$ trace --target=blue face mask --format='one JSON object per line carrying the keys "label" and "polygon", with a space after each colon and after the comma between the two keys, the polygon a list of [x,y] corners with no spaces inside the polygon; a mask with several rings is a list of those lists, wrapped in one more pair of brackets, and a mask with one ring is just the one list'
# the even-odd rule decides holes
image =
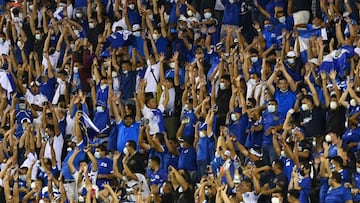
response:
{"label": "blue face mask", "polygon": [[265,30],[271,30],[272,26],[269,24],[268,24],[264,26]]}

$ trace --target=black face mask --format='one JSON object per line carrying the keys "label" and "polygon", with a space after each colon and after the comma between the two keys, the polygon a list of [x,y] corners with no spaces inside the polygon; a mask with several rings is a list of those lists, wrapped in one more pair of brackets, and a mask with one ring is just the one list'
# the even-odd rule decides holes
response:
{"label": "black face mask", "polygon": [[300,170],[299,172],[301,176],[305,176],[305,172],[304,169]]}

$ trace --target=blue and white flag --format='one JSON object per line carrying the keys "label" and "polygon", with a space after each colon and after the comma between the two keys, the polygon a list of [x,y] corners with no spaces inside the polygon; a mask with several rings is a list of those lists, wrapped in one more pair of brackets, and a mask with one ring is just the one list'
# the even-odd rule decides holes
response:
{"label": "blue and white flag", "polygon": [[[297,31],[299,35],[299,44],[300,48],[301,58],[304,62],[308,61],[308,55],[307,53],[309,40],[312,36],[321,37],[324,39],[322,40],[327,40],[326,30],[324,29],[308,29],[306,30],[297,30]],[[296,50],[297,48],[298,47],[293,48]]]}
{"label": "blue and white flag", "polygon": [[329,73],[332,69],[333,71],[335,67],[334,66],[334,62],[332,54],[331,53],[326,55],[323,58],[322,64],[321,62],[319,69],[319,72],[323,72],[323,71],[327,73]]}
{"label": "blue and white flag", "polygon": [[11,98],[10,93],[14,91],[16,89],[14,80],[13,79],[11,75],[7,72],[3,70],[0,70],[0,84],[3,89],[7,91],[7,96],[9,100]]}
{"label": "blue and white flag", "polygon": [[348,63],[347,62],[347,58],[350,58],[354,56],[355,52],[354,53],[354,48],[348,45],[345,45],[338,49],[333,51],[331,54],[333,56],[335,68],[336,70],[340,75],[342,78],[344,70],[348,67],[350,67]]}
{"label": "blue and white flag", "polygon": [[131,31],[123,30],[112,33],[107,39],[107,41],[109,41],[111,46],[114,48],[118,48],[123,46],[129,38],[132,33]]}

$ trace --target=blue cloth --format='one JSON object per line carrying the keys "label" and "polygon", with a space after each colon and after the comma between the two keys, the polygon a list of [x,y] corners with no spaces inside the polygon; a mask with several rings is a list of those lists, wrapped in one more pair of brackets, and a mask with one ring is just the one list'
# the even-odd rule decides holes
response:
{"label": "blue cloth", "polygon": [[[355,172],[357,173],[354,174],[355,178],[355,188],[360,188],[360,173]],[[354,196],[354,201],[360,201],[360,193],[359,193],[355,195]]]}
{"label": "blue cloth", "polygon": [[272,138],[272,134],[268,135],[265,135],[265,132],[271,128],[275,127],[279,125],[282,125],[285,119],[285,115],[279,112],[270,113],[266,110],[263,115],[262,123],[264,130],[263,145],[273,145]]}
{"label": "blue cloth", "polygon": [[[360,128],[358,127],[354,129],[348,129],[344,134],[342,137],[342,148],[345,148],[349,143],[354,142],[359,142],[360,140]],[[356,147],[352,147],[351,149],[350,147],[350,151],[354,153],[358,150],[357,149]]]}
{"label": "blue cloth", "polygon": [[349,200],[352,200],[352,196],[350,190],[344,187],[345,186],[340,186],[340,187],[333,189],[334,188],[330,188],[327,194],[325,201],[327,203],[343,203]]}
{"label": "blue cloth", "polygon": [[195,130],[194,125],[196,123],[197,119],[195,115],[194,110],[187,110],[189,111],[184,110],[183,113],[183,117],[189,117],[190,119],[189,123],[185,124],[184,127],[182,135],[184,137],[194,139]]}
{"label": "blue cloth", "polygon": [[167,181],[167,174],[166,170],[160,168],[157,172],[155,172],[151,170],[150,177],[149,175],[150,181],[150,185],[162,185],[163,183]]}
{"label": "blue cloth", "polygon": [[125,122],[122,120],[118,125],[117,147],[117,150],[121,152],[122,152],[125,146],[127,141],[132,140],[136,142],[136,143],[138,147],[138,142],[139,128],[140,124],[139,122],[135,122],[130,126],[129,127],[125,126]]}
{"label": "blue cloth", "polygon": [[188,171],[192,171],[196,170],[196,153],[195,148],[191,146],[191,147],[187,149],[183,148],[180,147],[179,150],[180,155],[179,156],[178,165],[178,169],[183,169]]}
{"label": "blue cloth", "polygon": [[122,100],[126,100],[134,97],[135,88],[136,84],[136,80],[137,72],[135,71],[130,71],[126,74],[124,74],[121,70],[120,77],[120,84],[121,98]]}
{"label": "blue cloth", "polygon": [[98,129],[99,129],[101,133],[107,133],[108,130],[110,125],[110,113],[108,108],[106,108],[104,112],[97,112],[97,111],[95,108],[93,122]]}
{"label": "blue cloth", "polygon": [[290,89],[286,92],[281,92],[280,89],[276,89],[274,97],[278,103],[278,112],[282,113],[282,114],[286,115],[286,114],[291,107],[292,109],[296,101],[296,93],[291,91]]}
{"label": "blue cloth", "polygon": [[[70,157],[74,152],[74,150],[68,152],[66,156],[62,165],[62,169],[61,171],[65,180],[74,180],[74,179],[71,172],[70,171],[68,165],[68,161]],[[85,147],[85,140],[83,140],[81,144],[78,146],[77,147],[81,150],[76,156],[74,160],[73,164],[76,170],[79,170],[80,161],[84,160],[86,156],[85,152],[83,150]]]}
{"label": "blue cloth", "polygon": [[225,8],[224,11],[223,19],[222,20],[222,24],[227,25],[232,25],[239,26],[240,24],[240,16],[241,2],[236,0],[235,3],[232,4],[228,1],[230,0],[221,0]]}
{"label": "blue cloth", "polygon": [[231,121],[228,126],[230,134],[234,134],[239,142],[243,145],[245,145],[246,140],[247,136],[246,135],[246,131],[249,121],[248,116],[247,114],[243,114],[239,119],[240,120],[234,121],[236,122]]}
{"label": "blue cloth", "polygon": [[301,188],[299,200],[300,200],[300,203],[308,203],[309,201],[309,197],[311,189],[311,178],[309,177],[307,177],[299,181],[299,185]]}
{"label": "blue cloth", "polygon": [[[98,174],[104,174],[102,175],[111,174],[113,170],[113,160],[106,157],[104,158],[97,159],[98,165]],[[96,183],[96,185],[100,188],[98,189],[103,189],[103,186],[101,186],[105,183],[109,183],[109,180],[107,179],[101,179],[97,178]]]}
{"label": "blue cloth", "polygon": [[38,80],[41,84],[39,89],[41,94],[43,94],[49,100],[47,101],[52,101],[53,98],[55,93],[55,87],[57,83],[55,77],[51,78],[49,78],[46,82],[42,83],[40,77]]}

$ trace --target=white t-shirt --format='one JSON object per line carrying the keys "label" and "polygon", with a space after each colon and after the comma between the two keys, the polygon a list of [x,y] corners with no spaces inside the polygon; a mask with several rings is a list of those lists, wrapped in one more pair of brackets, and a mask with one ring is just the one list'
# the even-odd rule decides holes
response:
{"label": "white t-shirt", "polygon": [[[55,154],[56,162],[57,162],[57,166],[60,170],[61,166],[61,162],[62,150],[64,142],[63,135],[61,133],[57,136],[55,136],[53,137],[54,141],[53,146]],[[45,147],[44,157],[47,158],[52,159],[53,157],[51,155],[51,150],[49,142],[48,141]]]}
{"label": "white t-shirt", "polygon": [[151,109],[149,108],[145,105],[143,109],[142,108],[142,113],[144,116],[144,118],[149,119],[149,128],[150,128],[149,132],[151,135],[160,132],[160,126],[159,128],[160,121],[160,117],[164,111],[165,109],[163,105],[161,103],[156,110],[157,112],[154,113],[155,109]]}
{"label": "white t-shirt", "polygon": [[[168,90],[169,94],[169,100],[167,106],[164,108],[167,110],[173,110],[174,112],[175,108],[175,88],[172,88]],[[165,92],[163,91],[160,98],[159,103],[159,104],[163,104],[163,102],[165,98]]]}
{"label": "white t-shirt", "polygon": [[[127,181],[126,185],[128,189],[129,188],[133,188],[131,189],[137,188],[142,182],[142,199],[144,199],[148,197],[150,195],[150,191],[149,186],[146,180],[145,176],[139,173],[135,173],[135,174],[137,177],[138,181],[134,180]],[[136,201],[136,195],[134,194],[132,194],[128,196],[128,201]]]}
{"label": "white t-shirt", "polygon": [[44,95],[40,93],[36,95],[32,94],[30,90],[28,88],[25,95],[25,98],[30,104],[34,104],[39,106],[42,107],[44,102],[47,101],[48,101],[46,97],[45,95],[44,97]]}
{"label": "white t-shirt", "polygon": [[6,41],[3,42],[5,43],[1,43],[0,46],[0,55],[9,55],[10,45],[11,44],[10,40],[6,40]]}
{"label": "white t-shirt", "polygon": [[254,191],[250,192],[247,192],[243,194],[242,193],[243,201],[245,203],[257,203],[260,196],[260,194],[258,194],[256,195]]}
{"label": "white t-shirt", "polygon": [[145,73],[144,79],[146,80],[147,84],[146,89],[145,87],[145,92],[157,92],[157,83],[159,82],[160,74],[160,64],[158,61],[158,63],[148,66]]}
{"label": "white t-shirt", "polygon": [[[85,187],[85,177],[83,177],[81,182],[79,184],[77,183],[79,176],[80,175],[78,170],[76,170],[74,174],[72,174],[73,177],[76,183],[78,189],[79,188]],[[98,171],[89,171],[88,174],[90,181],[93,185],[96,185],[96,182]]]}
{"label": "white t-shirt", "polygon": [[[58,67],[57,66],[60,56],[60,52],[59,51],[55,51],[54,54],[50,55],[49,54],[49,59],[52,66],[54,70]],[[48,67],[48,63],[46,58],[44,56],[42,60],[42,64],[44,67],[44,72]]]}
{"label": "white t-shirt", "polygon": [[262,89],[260,97],[260,101],[256,101],[260,104],[258,105],[262,105],[264,102],[264,92],[265,88],[264,86],[261,90],[262,84],[260,84],[256,85],[256,81],[253,79],[249,79],[247,82],[247,92],[246,99],[250,98],[253,90],[254,90],[255,87],[254,98],[257,99],[260,93],[260,89],[261,91]]}

